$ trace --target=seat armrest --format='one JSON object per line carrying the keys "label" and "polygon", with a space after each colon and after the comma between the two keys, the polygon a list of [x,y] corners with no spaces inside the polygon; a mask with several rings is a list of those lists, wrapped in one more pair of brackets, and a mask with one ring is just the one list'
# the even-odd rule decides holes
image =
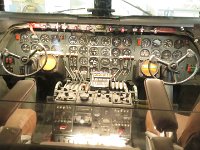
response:
{"label": "seat armrest", "polygon": [[36,112],[31,109],[16,109],[14,113],[10,116],[5,125],[5,127],[20,128],[22,131],[22,135],[28,135],[32,136],[33,133],[36,127],[36,120],[37,122]]}

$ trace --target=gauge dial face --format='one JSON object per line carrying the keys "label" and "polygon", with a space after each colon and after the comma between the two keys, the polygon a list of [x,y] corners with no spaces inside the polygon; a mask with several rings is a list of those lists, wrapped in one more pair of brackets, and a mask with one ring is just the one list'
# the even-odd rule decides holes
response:
{"label": "gauge dial face", "polygon": [[184,45],[184,44],[183,40],[176,40],[174,43],[174,48],[179,49],[183,47]]}
{"label": "gauge dial face", "polygon": [[70,46],[69,49],[69,53],[73,53],[74,54],[78,53],[78,48],[75,46]]}
{"label": "gauge dial face", "polygon": [[109,68],[105,67],[103,67],[99,70],[102,72],[106,72],[109,73]]}
{"label": "gauge dial face", "polygon": [[171,52],[168,50],[164,50],[161,55],[163,56],[161,56],[163,60],[164,59],[170,59],[171,57]]}
{"label": "gauge dial face", "polygon": [[131,54],[131,50],[129,49],[124,49],[122,52],[123,56],[130,56]]}
{"label": "gauge dial face", "polygon": [[94,57],[91,57],[89,60],[90,67],[93,67],[91,68],[96,67],[97,67],[99,63],[98,58]]}
{"label": "gauge dial face", "polygon": [[105,66],[109,65],[110,63],[110,59],[108,58],[102,58],[101,60],[101,64]]}
{"label": "gauge dial face", "polygon": [[20,40],[22,42],[28,42],[29,41],[29,37],[28,34],[24,33],[22,35],[21,33]]}
{"label": "gauge dial face", "polygon": [[90,44],[93,46],[97,46],[99,42],[99,39],[95,36],[93,37],[91,37],[90,40]]}
{"label": "gauge dial face", "polygon": [[112,52],[112,56],[116,57],[120,56],[120,52],[121,54],[120,49],[116,48],[114,48],[113,50],[112,48],[111,54]]}
{"label": "gauge dial face", "polygon": [[79,60],[80,64],[83,65],[87,65],[88,63],[88,58],[86,57],[80,57]]}
{"label": "gauge dial face", "polygon": [[149,50],[145,49],[144,49],[140,51],[140,56],[143,57],[149,57],[150,53]]}
{"label": "gauge dial face", "polygon": [[88,40],[86,36],[81,36],[79,39],[79,43],[82,45],[86,45],[88,42]]}
{"label": "gauge dial face", "polygon": [[161,57],[161,55],[160,51],[156,49],[157,50],[153,50],[152,53],[152,55],[154,55],[159,58]]}
{"label": "gauge dial face", "polygon": [[46,51],[50,51],[50,47],[48,45],[44,45],[44,46],[46,49]]}
{"label": "gauge dial face", "polygon": [[98,48],[95,47],[91,47],[89,51],[90,55],[93,56],[98,56],[99,52]]}
{"label": "gauge dial face", "polygon": [[73,36],[70,36],[68,40],[71,45],[76,45],[78,43],[78,39],[75,35],[71,35]]}
{"label": "gauge dial face", "polygon": [[86,74],[88,71],[88,67],[84,66],[81,66],[79,69],[82,74]]}
{"label": "gauge dial face", "polygon": [[181,58],[182,56],[182,52],[179,50],[177,50],[172,53],[172,58],[177,60]]}
{"label": "gauge dial face", "polygon": [[40,46],[38,44],[34,44],[31,46],[31,50],[40,50]]}
{"label": "gauge dial face", "polygon": [[34,43],[38,43],[39,41],[39,39],[37,35],[33,34],[30,36],[30,40]]}
{"label": "gauge dial face", "polygon": [[160,47],[162,45],[162,41],[159,39],[154,39],[152,42],[152,46],[155,47]]}
{"label": "gauge dial face", "polygon": [[79,53],[83,55],[87,55],[88,53],[88,48],[85,46],[81,46],[79,49]]}
{"label": "gauge dial face", "polygon": [[104,56],[110,56],[110,49],[108,48],[102,48],[101,51],[101,55]]}
{"label": "gauge dial face", "polygon": [[146,38],[142,40],[141,46],[142,48],[146,48],[150,46],[151,44],[151,43],[150,39]]}
{"label": "gauge dial face", "polygon": [[132,42],[131,38],[129,37],[125,37],[122,42],[122,44],[126,47],[127,47],[131,46]]}
{"label": "gauge dial face", "polygon": [[120,65],[120,60],[117,58],[113,58],[112,61],[112,66],[116,66]]}
{"label": "gauge dial face", "polygon": [[96,67],[92,67],[91,69],[90,67],[90,72],[94,72],[98,71],[98,68]]}
{"label": "gauge dial face", "polygon": [[118,37],[114,37],[112,40],[112,45],[116,47],[120,46],[121,44],[121,39]]}
{"label": "gauge dial face", "polygon": [[21,50],[26,53],[28,53],[30,50],[30,46],[28,44],[25,44],[21,45]]}
{"label": "gauge dial face", "polygon": [[59,45],[54,45],[51,47],[51,51],[62,51],[62,47]]}
{"label": "gauge dial face", "polygon": [[102,45],[105,46],[109,46],[111,44],[111,40],[110,37],[102,37],[101,42]]}
{"label": "gauge dial face", "polygon": [[50,42],[50,38],[49,35],[45,34],[42,34],[40,37],[40,41],[44,43],[46,43]]}
{"label": "gauge dial face", "polygon": [[166,39],[165,41],[164,39],[163,46],[165,48],[171,48],[173,45],[173,41],[170,39]]}

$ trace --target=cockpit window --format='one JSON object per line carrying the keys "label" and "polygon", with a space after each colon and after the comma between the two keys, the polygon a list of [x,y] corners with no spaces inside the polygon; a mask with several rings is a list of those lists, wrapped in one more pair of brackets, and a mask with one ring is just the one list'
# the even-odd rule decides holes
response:
{"label": "cockpit window", "polygon": [[[123,16],[159,16],[166,16],[187,17],[199,17],[200,5],[200,0],[178,0],[170,1],[159,0],[161,1],[155,0],[112,0],[111,3],[111,9],[113,10],[112,15]],[[76,14],[80,15],[85,14],[91,14],[91,12],[87,10],[93,8],[94,8],[95,0],[58,0],[54,1],[50,0],[4,0],[5,7],[5,11],[12,12],[35,13],[55,13]]]}

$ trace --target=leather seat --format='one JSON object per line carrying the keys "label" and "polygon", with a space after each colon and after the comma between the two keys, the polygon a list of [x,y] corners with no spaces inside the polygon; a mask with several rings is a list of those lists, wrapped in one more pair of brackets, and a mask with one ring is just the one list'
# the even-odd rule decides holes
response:
{"label": "leather seat", "polygon": [[[198,101],[193,110],[191,114],[185,115],[179,114],[173,111],[172,104],[167,94],[163,81],[158,79],[146,79],[144,83],[147,97],[149,110],[146,116],[146,133],[147,145],[147,149],[152,149],[158,150],[154,147],[159,147],[159,149],[166,149],[166,144],[168,149],[175,149],[196,150],[200,150],[200,101]],[[169,143],[169,140],[174,141]],[[198,99],[200,99],[200,95],[199,97]]]}
{"label": "leather seat", "polygon": [[0,137],[5,140],[4,142],[6,143],[12,141],[16,141],[15,139],[11,140],[6,138],[9,138],[13,136],[10,135],[10,131],[18,131],[15,133],[23,135],[32,135],[36,126],[36,120],[37,122],[36,113],[32,106],[36,104],[32,103],[35,101],[36,95],[36,84],[35,80],[30,79],[26,80],[21,80],[16,83],[11,89],[7,88],[6,84],[2,77],[1,76],[0,81],[2,83],[3,83],[0,89],[1,91],[2,89],[0,96],[0,126],[4,128],[4,132],[0,132],[0,134],[4,134],[5,135],[0,135]]}

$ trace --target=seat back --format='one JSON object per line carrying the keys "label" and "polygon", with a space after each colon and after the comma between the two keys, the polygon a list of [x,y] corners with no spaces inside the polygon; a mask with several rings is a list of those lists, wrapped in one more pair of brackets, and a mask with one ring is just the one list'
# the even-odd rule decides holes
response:
{"label": "seat back", "polygon": [[146,79],[144,83],[149,107],[153,122],[156,128],[159,132],[173,132],[177,130],[178,126],[178,124],[172,107],[171,102],[168,97],[163,81],[158,79]]}
{"label": "seat back", "polygon": [[28,101],[29,98],[32,93],[36,91],[33,91],[36,89],[36,85],[34,80],[19,80],[12,89],[10,89],[8,93],[0,99],[0,126],[5,124],[8,119],[11,115],[23,102]]}
{"label": "seat back", "polygon": [[193,110],[189,117],[188,117],[186,125],[178,141],[182,147],[183,146],[186,149],[190,149],[194,150],[198,149],[199,150],[200,148],[200,94],[198,98],[197,97],[197,101],[196,105]]}

